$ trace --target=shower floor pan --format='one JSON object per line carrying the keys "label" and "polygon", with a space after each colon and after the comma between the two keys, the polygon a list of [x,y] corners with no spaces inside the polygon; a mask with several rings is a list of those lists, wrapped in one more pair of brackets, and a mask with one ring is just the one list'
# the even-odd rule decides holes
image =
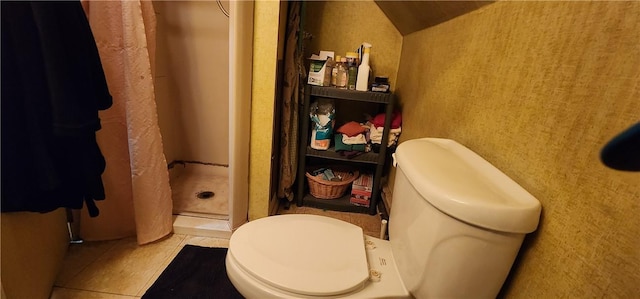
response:
{"label": "shower floor pan", "polygon": [[228,220],[229,209],[228,188],[229,188],[228,167],[196,163],[176,163],[173,167],[169,169],[173,203],[173,214],[197,217]]}

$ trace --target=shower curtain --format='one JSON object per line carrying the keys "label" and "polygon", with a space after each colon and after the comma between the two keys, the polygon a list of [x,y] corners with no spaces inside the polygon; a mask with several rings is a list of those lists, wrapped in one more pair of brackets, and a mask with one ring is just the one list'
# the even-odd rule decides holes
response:
{"label": "shower curtain", "polygon": [[81,213],[81,237],[87,240],[102,240],[113,239],[136,235],[139,244],[149,243],[168,235],[172,230],[172,204],[168,172],[157,117],[153,80],[155,56],[155,33],[156,19],[151,1],[89,1],[83,0],[82,4],[89,21],[99,52],[109,89],[113,97],[113,107],[100,113],[102,128],[97,134],[97,140],[106,161],[106,168],[102,177],[105,188],[106,200],[99,203],[101,217],[89,218],[87,213]]}
{"label": "shower curtain", "polygon": [[300,27],[300,17],[301,3],[297,1],[289,3],[289,8],[286,47],[284,59],[284,72],[282,98],[283,103],[282,108],[281,130],[280,171],[280,179],[277,192],[278,198],[285,198],[291,202],[293,199],[293,193],[291,188],[296,178],[298,143],[298,117],[300,80],[300,76],[304,76],[304,67],[302,67],[302,55],[298,39]]}

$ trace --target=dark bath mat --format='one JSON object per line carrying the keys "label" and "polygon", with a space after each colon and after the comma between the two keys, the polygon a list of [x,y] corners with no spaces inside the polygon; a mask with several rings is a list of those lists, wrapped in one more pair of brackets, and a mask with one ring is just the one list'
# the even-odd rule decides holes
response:
{"label": "dark bath mat", "polygon": [[237,298],[242,299],[244,298],[234,287],[227,276],[225,264],[225,259],[227,252],[227,248],[213,248],[188,245],[183,248],[142,297],[143,299],[176,298],[208,298],[232,299]]}

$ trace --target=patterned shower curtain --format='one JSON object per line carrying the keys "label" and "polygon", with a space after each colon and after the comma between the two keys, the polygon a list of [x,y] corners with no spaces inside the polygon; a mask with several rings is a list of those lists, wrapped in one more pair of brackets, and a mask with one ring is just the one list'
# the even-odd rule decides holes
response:
{"label": "patterned shower curtain", "polygon": [[280,198],[285,198],[292,202],[293,199],[293,193],[291,188],[296,178],[298,142],[298,122],[300,87],[300,75],[304,75],[301,70],[302,62],[302,54],[298,42],[301,18],[300,14],[301,10],[301,2],[291,2],[289,5],[289,12],[287,30],[287,36],[285,53],[283,86],[282,93],[282,99],[283,103],[282,108],[281,131],[280,170],[280,178],[277,195]]}
{"label": "patterned shower curtain", "polygon": [[102,177],[105,186],[106,200],[100,203],[101,217],[90,218],[83,212],[81,222],[81,236],[87,240],[104,240],[136,235],[139,244],[149,243],[168,235],[172,230],[172,204],[168,172],[158,122],[154,91],[155,39],[156,18],[151,1],[121,0],[123,1],[83,1],[82,4],[89,21],[99,52],[109,89],[113,97],[113,108],[100,113],[102,128],[97,135],[98,142],[105,158],[107,167]]}

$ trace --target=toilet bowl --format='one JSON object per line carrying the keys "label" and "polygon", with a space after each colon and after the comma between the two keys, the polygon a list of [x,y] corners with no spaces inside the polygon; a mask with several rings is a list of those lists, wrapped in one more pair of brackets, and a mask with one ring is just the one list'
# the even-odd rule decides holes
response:
{"label": "toilet bowl", "polygon": [[[366,236],[360,227],[343,221],[323,216],[299,214],[266,217],[241,226],[232,236],[226,260],[227,272],[230,279],[239,292],[248,298],[411,298],[408,292],[403,285],[394,262],[389,241]],[[287,231],[279,237],[271,233]]]}
{"label": "toilet bowl", "polygon": [[364,236],[361,228],[340,220],[316,215],[284,215],[267,217],[244,224],[232,234],[226,259],[227,272],[231,281],[241,294],[248,298],[488,298],[496,297],[511,268],[526,234],[536,230],[541,210],[539,201],[498,169],[466,147],[450,139],[424,138],[404,142],[399,145],[395,154],[397,165],[389,223],[389,241]]}

